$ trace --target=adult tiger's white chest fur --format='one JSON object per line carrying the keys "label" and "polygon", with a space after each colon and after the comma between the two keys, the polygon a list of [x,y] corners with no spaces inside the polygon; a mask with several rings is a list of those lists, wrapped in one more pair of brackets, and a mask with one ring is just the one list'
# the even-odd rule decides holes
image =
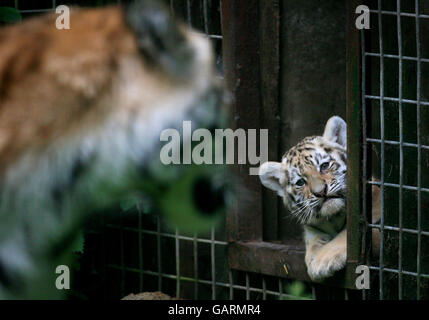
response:
{"label": "adult tiger's white chest fur", "polygon": [[276,191],[278,195],[282,197],[285,205],[291,213],[304,227],[304,234],[306,249],[305,260],[309,276],[314,280],[318,280],[328,277],[345,266],[347,257],[346,224],[346,192],[347,186],[346,175],[347,169],[346,156],[346,123],[338,115],[330,118],[326,124],[323,136],[312,136],[304,139],[285,153],[281,162],[267,162],[262,165],[259,172],[261,181],[266,187]]}

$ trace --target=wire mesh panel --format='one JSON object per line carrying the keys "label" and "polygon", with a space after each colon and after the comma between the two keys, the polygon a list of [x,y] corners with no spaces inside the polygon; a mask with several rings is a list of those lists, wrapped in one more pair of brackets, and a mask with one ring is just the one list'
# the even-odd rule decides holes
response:
{"label": "wire mesh panel", "polygon": [[[425,1],[378,1],[369,1],[371,17],[371,30],[362,31],[362,106],[364,142],[363,147],[364,156],[363,173],[366,180],[363,197],[370,205],[364,205],[369,222],[369,227],[375,234],[372,245],[376,250],[368,260],[372,277],[372,286],[369,292],[364,292],[364,298],[395,299],[428,299],[429,258],[429,218],[428,214],[429,206],[429,134],[428,130],[429,116],[429,98],[424,94],[428,92],[429,60],[429,3]],[[379,220],[373,219],[371,209],[374,217],[376,206],[380,208],[381,216]],[[377,193],[381,194],[377,205]],[[379,250],[377,247],[379,235]]]}

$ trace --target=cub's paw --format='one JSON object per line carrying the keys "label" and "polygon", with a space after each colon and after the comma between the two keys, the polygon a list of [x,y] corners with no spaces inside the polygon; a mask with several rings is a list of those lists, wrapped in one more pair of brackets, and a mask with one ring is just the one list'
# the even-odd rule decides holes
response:
{"label": "cub's paw", "polygon": [[335,272],[340,270],[345,267],[347,258],[347,251],[345,247],[339,248],[333,248],[330,250],[323,250],[316,255],[311,259],[307,265],[307,270],[310,277],[313,281],[319,281],[325,278],[332,276]]}

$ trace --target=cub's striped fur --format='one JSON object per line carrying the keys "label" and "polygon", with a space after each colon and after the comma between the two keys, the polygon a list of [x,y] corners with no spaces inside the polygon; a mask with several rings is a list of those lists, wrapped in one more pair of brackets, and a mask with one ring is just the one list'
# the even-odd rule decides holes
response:
{"label": "cub's striped fur", "polygon": [[[259,172],[261,181],[266,187],[276,191],[278,195],[282,197],[285,205],[291,213],[304,227],[304,234],[306,249],[305,261],[310,279],[319,280],[328,277],[345,266],[347,255],[347,237],[346,224],[347,156],[346,149],[347,141],[346,123],[338,115],[330,118],[326,124],[323,136],[309,136],[285,153],[281,162],[267,162],[262,165]],[[379,191],[373,188],[373,220],[379,216]],[[378,235],[374,234],[374,248],[377,244],[376,239]]]}
{"label": "cub's striped fur", "polygon": [[346,160],[346,124],[340,117],[334,116],[327,122],[323,136],[312,136],[304,139],[285,154],[280,162],[266,162],[260,168],[260,179],[265,186],[277,192],[283,199],[285,205],[304,227],[304,234],[306,246],[306,253],[305,260],[309,276],[314,280],[330,276],[336,271],[344,267],[347,255],[345,221],[346,223],[346,173],[347,169]]}

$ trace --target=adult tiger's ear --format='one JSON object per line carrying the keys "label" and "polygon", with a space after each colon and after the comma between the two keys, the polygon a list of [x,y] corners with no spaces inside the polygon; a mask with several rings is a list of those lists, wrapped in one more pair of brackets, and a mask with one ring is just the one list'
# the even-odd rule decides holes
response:
{"label": "adult tiger's ear", "polygon": [[259,176],[262,184],[266,187],[276,192],[279,196],[284,197],[284,190],[283,186],[286,178],[285,172],[282,168],[281,163],[277,162],[265,162],[260,166],[259,171]]}
{"label": "adult tiger's ear", "polygon": [[347,148],[347,127],[346,123],[341,117],[337,116],[333,116],[327,121],[324,132],[323,137],[328,140],[337,143],[341,145],[342,147]]}
{"label": "adult tiger's ear", "polygon": [[168,8],[162,1],[156,0],[137,0],[126,7],[126,20],[129,26],[136,35],[140,52],[152,65],[159,67],[164,71],[174,76],[182,77],[186,77],[191,68],[194,56],[194,52],[185,37],[184,28],[180,26],[176,20],[171,14]]}

